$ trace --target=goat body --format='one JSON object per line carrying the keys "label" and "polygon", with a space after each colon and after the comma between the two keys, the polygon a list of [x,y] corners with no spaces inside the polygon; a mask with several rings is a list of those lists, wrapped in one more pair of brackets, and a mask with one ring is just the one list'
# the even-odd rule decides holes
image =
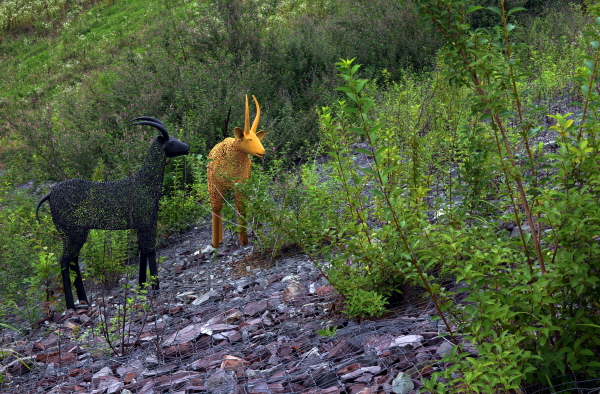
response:
{"label": "goat body", "polygon": [[[155,251],[158,205],[161,194],[163,176],[167,157],[172,157],[188,154],[189,146],[174,138],[169,136],[163,124],[158,120],[147,117],[141,117],[144,121],[136,123],[153,126],[163,133],[152,143],[144,163],[138,172],[131,176],[122,180],[111,182],[96,182],[80,179],[71,179],[55,185],[52,190],[39,201],[36,207],[36,216],[42,203],[48,200],[53,221],[63,240],[63,252],[60,263],[67,307],[75,309],[69,274],[69,267],[76,275],[75,284],[78,300],[88,303],[78,263],[79,252],[84,244],[91,229],[116,230],[135,229],[138,233],[140,252],[139,283],[143,285],[146,281],[146,269],[148,265],[151,277],[156,277],[157,272]],[[158,290],[158,281],[154,278],[152,288]]]}
{"label": "goat body", "polygon": [[[209,161],[207,172],[208,187],[212,212],[212,241],[213,247],[218,248],[223,238],[222,218],[221,213],[223,202],[223,197],[228,190],[234,188],[235,184],[243,182],[250,178],[251,168],[251,161],[248,155],[251,154],[260,157],[264,156],[265,151],[261,141],[267,133],[263,130],[256,133],[260,116],[260,108],[256,98],[252,96],[256,104],[257,114],[253,124],[250,128],[248,100],[246,95],[246,103],[245,130],[238,127],[234,128],[234,138],[227,138],[213,147],[208,156]],[[238,218],[240,243],[243,247],[248,244],[248,240],[243,217],[243,197],[239,191],[235,192],[236,207],[239,214]]]}
{"label": "goat body", "polygon": [[[240,146],[240,141],[233,138],[226,138],[225,140],[215,145],[208,155],[208,159],[211,160],[208,166],[207,173],[210,200],[213,218],[213,247],[218,247],[223,238],[222,221],[221,212],[223,205],[223,198],[228,190],[234,188],[235,184],[246,181],[250,178],[251,168],[251,161],[247,153],[242,150]],[[238,222],[240,226],[239,238],[242,245],[248,245],[248,238],[245,229],[242,215],[243,211],[243,197],[240,192],[235,191],[236,208],[239,213]]]}

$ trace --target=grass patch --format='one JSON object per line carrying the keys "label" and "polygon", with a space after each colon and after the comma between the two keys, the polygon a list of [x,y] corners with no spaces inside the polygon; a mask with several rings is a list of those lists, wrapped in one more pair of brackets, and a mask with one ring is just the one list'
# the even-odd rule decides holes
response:
{"label": "grass patch", "polygon": [[84,3],[84,7],[77,5],[73,6],[59,21],[54,21],[53,29],[23,29],[19,31],[5,31],[0,37],[0,74],[4,76],[0,81],[0,97],[11,100],[28,100],[34,103],[47,100],[62,91],[70,89],[92,74],[106,71],[109,67],[120,63],[140,50],[147,51],[152,49],[146,47],[146,36],[157,27],[155,21],[163,20],[167,14],[175,17],[190,10],[194,7],[192,2],[185,0],[119,0],[111,2],[97,2],[90,4]]}

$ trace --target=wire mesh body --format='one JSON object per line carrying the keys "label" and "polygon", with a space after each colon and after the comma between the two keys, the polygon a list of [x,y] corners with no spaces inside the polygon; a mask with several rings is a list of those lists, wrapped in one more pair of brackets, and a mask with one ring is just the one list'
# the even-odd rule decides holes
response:
{"label": "wire mesh body", "polygon": [[[236,183],[245,181],[250,178],[251,170],[251,161],[247,153],[242,150],[240,146],[240,141],[233,138],[228,138],[216,145],[215,145],[208,155],[209,163],[207,171],[207,176],[210,200],[213,216],[218,217],[219,221],[213,229],[219,242],[222,241],[222,224],[221,213],[223,205],[223,199],[228,190],[232,189]],[[239,235],[241,244],[245,246],[248,242],[247,235],[243,223],[243,196],[237,192],[235,196],[236,204],[236,208],[239,214],[238,221],[240,227],[240,231]],[[219,247],[218,243],[213,242],[213,247]]]}
{"label": "wire mesh body", "polygon": [[[71,286],[69,270],[75,273],[75,287],[79,300],[88,303],[78,263],[78,255],[86,240],[90,230],[94,229],[105,230],[121,230],[132,229],[137,230],[140,252],[139,285],[146,283],[146,269],[148,265],[151,277],[155,278],[157,272],[155,250],[158,207],[167,157],[183,155],[189,153],[189,146],[170,136],[161,122],[153,118],[142,117],[145,121],[135,123],[153,126],[163,134],[152,143],[140,170],[133,175],[120,181],[106,182],[96,182],[80,179],[71,179],[58,184],[37,203],[36,212],[44,201],[48,200],[53,221],[63,240],[63,252],[60,263],[67,308],[75,309]],[[158,290],[158,281],[153,278],[152,289]]]}
{"label": "wire mesh body", "polygon": [[[234,138],[227,138],[213,147],[207,159],[211,160],[208,166],[208,184],[212,213],[212,246],[218,248],[223,239],[223,226],[221,212],[224,194],[238,183],[245,181],[250,178],[251,162],[248,155],[263,157],[266,152],[261,142],[268,131],[257,131],[260,115],[260,107],[256,98],[252,96],[256,106],[256,116],[251,128],[248,102],[248,98],[246,95],[245,116],[245,126],[243,130],[237,126],[234,130]],[[248,244],[248,240],[243,215],[243,196],[237,191],[235,196],[238,215],[240,245],[244,246]]]}

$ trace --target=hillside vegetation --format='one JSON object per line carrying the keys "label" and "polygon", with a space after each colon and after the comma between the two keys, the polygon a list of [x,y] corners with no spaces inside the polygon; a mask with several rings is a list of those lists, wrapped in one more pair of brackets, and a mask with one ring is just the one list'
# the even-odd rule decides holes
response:
{"label": "hillside vegetation", "polygon": [[[316,262],[345,300],[345,313],[353,317],[381,316],[390,297],[409,286],[422,289],[431,300],[457,351],[447,357],[449,368],[433,377],[422,391],[445,393],[514,393],[528,383],[548,384],[556,376],[593,375],[600,366],[599,200],[598,131],[598,65],[600,57],[600,8],[592,2],[518,0],[504,1],[480,0],[468,7],[463,0],[361,1],[157,0],[13,0],[0,5],[0,272],[5,280],[0,290],[0,321],[25,327],[47,312],[64,308],[57,282],[61,244],[47,211],[42,209],[40,224],[35,221],[34,203],[56,182],[75,177],[97,180],[121,179],[137,170],[154,135],[129,125],[131,119],[144,115],[160,118],[175,136],[191,145],[191,155],[168,162],[159,221],[160,240],[207,219],[206,154],[243,121],[243,95],[255,95],[261,105],[261,129],[268,129],[265,160],[254,163],[253,179],[242,187],[248,197],[247,218],[257,249],[271,252],[288,245],[298,246]],[[82,253],[87,283],[116,283],[132,267],[123,263],[132,253],[133,234],[94,231]],[[458,337],[478,346],[479,358],[470,358],[461,352]],[[231,107],[231,121],[227,130],[222,127]],[[234,211],[225,209],[225,216],[235,223]],[[460,283],[460,295],[448,283]],[[366,160],[367,166],[359,169],[356,161]]]}

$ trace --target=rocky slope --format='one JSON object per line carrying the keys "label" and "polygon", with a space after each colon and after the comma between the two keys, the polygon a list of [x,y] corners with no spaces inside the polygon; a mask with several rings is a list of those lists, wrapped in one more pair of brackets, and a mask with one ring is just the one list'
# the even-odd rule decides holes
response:
{"label": "rocky slope", "polygon": [[[205,226],[180,237],[159,253],[164,259],[160,271],[161,292],[149,301],[124,303],[125,298],[133,299],[133,293],[115,290],[104,296],[97,290],[90,307],[60,315],[42,323],[27,342],[13,331],[5,330],[0,338],[2,348],[10,350],[10,355],[0,360],[0,369],[6,380],[1,386],[1,393],[121,393],[252,393],[417,393],[422,380],[443,366],[438,359],[451,348],[431,318],[433,311],[425,300],[409,302],[396,306],[384,318],[361,321],[350,320],[341,312],[341,301],[318,268],[304,255],[294,250],[275,256],[255,254],[252,246],[240,248],[227,244],[215,253],[210,246],[210,228]],[[109,322],[109,335],[102,334],[103,320]]]}

